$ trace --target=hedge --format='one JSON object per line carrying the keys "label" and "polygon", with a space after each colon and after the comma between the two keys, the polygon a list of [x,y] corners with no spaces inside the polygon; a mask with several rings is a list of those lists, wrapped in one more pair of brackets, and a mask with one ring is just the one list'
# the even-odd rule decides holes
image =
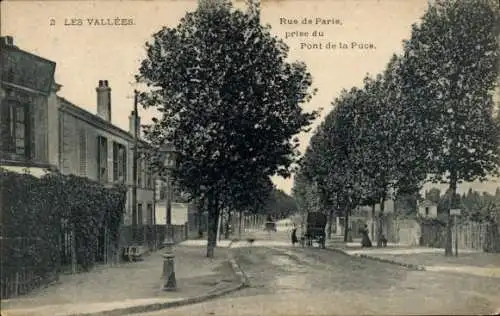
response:
{"label": "hedge", "polygon": [[77,176],[54,173],[38,178],[25,174],[10,172],[0,168],[0,190],[2,222],[1,230],[2,244],[1,264],[2,268],[1,274],[3,279],[23,269],[29,269],[37,276],[42,278],[48,274],[55,272],[59,269],[61,263],[62,249],[62,236],[71,231],[75,232],[77,256],[77,264],[84,268],[89,268],[95,263],[98,237],[103,228],[107,229],[109,240],[114,243],[118,242],[119,227],[122,219],[126,196],[126,188],[122,186],[106,187],[99,183]]}

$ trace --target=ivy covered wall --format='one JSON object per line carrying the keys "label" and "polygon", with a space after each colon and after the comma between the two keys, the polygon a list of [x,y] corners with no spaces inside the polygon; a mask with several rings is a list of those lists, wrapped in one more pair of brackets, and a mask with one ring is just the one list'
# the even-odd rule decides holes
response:
{"label": "ivy covered wall", "polygon": [[1,275],[2,283],[16,273],[27,270],[38,278],[42,279],[59,272],[69,261],[85,271],[103,258],[109,255],[109,249],[117,249],[118,236],[125,205],[126,188],[122,186],[105,187],[101,184],[88,179],[71,175],[51,174],[38,178],[25,174],[10,172],[0,168],[1,252]]}

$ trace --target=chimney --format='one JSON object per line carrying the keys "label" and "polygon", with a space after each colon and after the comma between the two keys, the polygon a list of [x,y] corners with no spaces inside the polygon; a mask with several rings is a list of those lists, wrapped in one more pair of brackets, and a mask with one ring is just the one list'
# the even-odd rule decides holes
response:
{"label": "chimney", "polygon": [[99,80],[98,87],[96,88],[97,96],[97,115],[106,121],[111,122],[111,89],[108,84],[108,80]]}
{"label": "chimney", "polygon": [[[129,131],[134,137],[135,135],[136,125],[138,131],[137,134],[138,139],[140,136],[140,118],[136,113],[135,111],[131,111],[131,113],[129,117]],[[135,118],[137,123],[134,126],[134,118]]]}

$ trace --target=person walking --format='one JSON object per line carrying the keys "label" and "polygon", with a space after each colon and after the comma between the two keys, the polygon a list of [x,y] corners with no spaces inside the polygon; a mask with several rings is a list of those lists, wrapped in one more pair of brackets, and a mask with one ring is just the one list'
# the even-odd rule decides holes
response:
{"label": "person walking", "polygon": [[372,247],[372,243],[369,237],[369,233],[368,226],[369,225],[365,224],[363,229],[361,231],[362,237],[361,246],[364,247]]}
{"label": "person walking", "polygon": [[294,226],[292,230],[291,237],[292,244],[294,247],[297,242],[298,244],[297,232],[297,228],[294,223]]}

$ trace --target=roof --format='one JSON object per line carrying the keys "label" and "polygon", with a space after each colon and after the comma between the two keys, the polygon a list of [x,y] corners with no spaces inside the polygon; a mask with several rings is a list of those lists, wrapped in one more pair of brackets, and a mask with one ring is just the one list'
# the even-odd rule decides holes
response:
{"label": "roof", "polygon": [[23,50],[13,45],[7,45],[4,41],[4,36],[0,42],[0,55],[1,65],[0,70],[1,81],[5,84],[11,84],[15,86],[24,87],[45,95],[49,94],[52,87],[56,64],[55,62]]}
{"label": "roof", "polygon": [[[57,96],[60,106],[60,110],[69,112],[90,124],[100,129],[105,130],[125,139],[130,141],[134,140],[133,136],[130,132],[126,131],[115,125],[105,120],[97,115],[93,114],[82,108],[74,104],[63,97]],[[140,138],[139,140],[142,144],[147,145],[148,143]]]}

